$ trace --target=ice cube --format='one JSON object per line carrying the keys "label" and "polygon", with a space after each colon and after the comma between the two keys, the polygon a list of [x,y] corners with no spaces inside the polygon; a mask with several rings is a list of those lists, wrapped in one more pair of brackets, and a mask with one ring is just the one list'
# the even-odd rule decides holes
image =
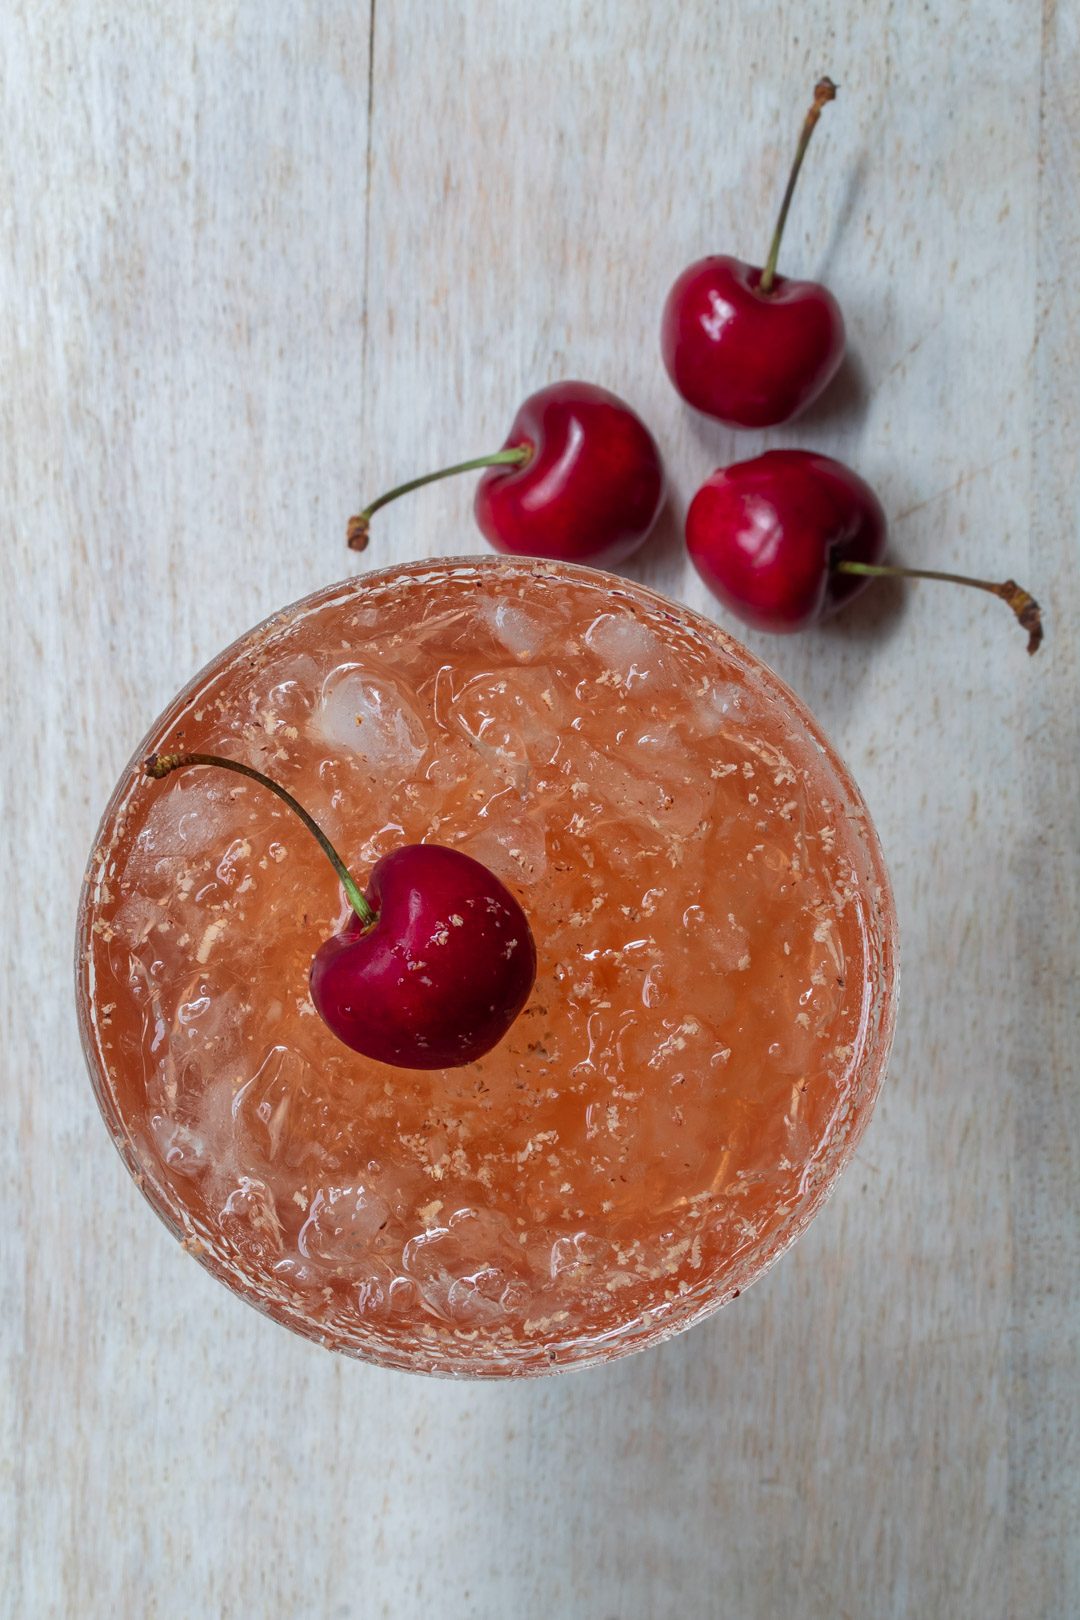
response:
{"label": "ice cube", "polygon": [[447,1291],[446,1300],[449,1313],[455,1321],[465,1324],[497,1321],[505,1314],[502,1298],[507,1286],[507,1276],[499,1268],[489,1267],[470,1276],[454,1280]]}
{"label": "ice cube", "polygon": [[654,765],[643,765],[649,753],[638,753],[631,745],[616,753],[600,752],[584,742],[572,748],[573,776],[586,785],[585,799],[603,807],[600,815],[588,814],[589,825],[595,827],[612,817],[625,820],[651,832],[660,832],[674,838],[685,838],[694,832],[707,814],[711,785],[681,775],[670,757],[657,752]]}
{"label": "ice cube", "polygon": [[460,846],[463,851],[485,865],[503,881],[512,887],[536,883],[545,876],[547,868],[546,838],[543,828],[522,810],[519,802],[507,793],[494,799],[489,807],[490,820]]}
{"label": "ice cube", "polygon": [[551,1248],[549,1266],[552,1280],[567,1271],[580,1272],[592,1267],[605,1257],[608,1246],[585,1231],[557,1238]]}
{"label": "ice cube", "polygon": [[703,773],[698,762],[673,726],[654,723],[624,740],[619,754],[633,770],[660,789],[655,824],[670,834],[686,836],[694,832],[708,812],[715,794],[712,779]]}
{"label": "ice cube", "polygon": [[264,1261],[281,1254],[284,1245],[282,1229],[273,1195],[264,1181],[244,1175],[239,1177],[238,1182],[226,1199],[218,1217],[218,1224],[224,1238],[242,1252],[248,1252],[254,1259]]}
{"label": "ice cube", "polygon": [[235,833],[236,813],[230,797],[230,784],[222,782],[220,773],[193,771],[156,792],[145,813],[142,826],[135,841],[125,879],[144,877],[155,870],[161,860],[175,857],[188,858],[210,851],[219,851],[227,847]]}
{"label": "ice cube", "polygon": [[523,661],[535,656],[544,644],[552,627],[539,612],[511,599],[500,597],[493,599],[484,599],[480,609],[496,641],[517,658]]}
{"label": "ice cube", "polygon": [[280,647],[272,660],[256,663],[240,683],[234,700],[237,711],[246,706],[252,723],[268,736],[275,736],[290,725],[302,729],[307,725],[314,695],[317,690],[321,673],[320,666],[312,656],[301,654],[288,654],[286,647]]}
{"label": "ice cube", "polygon": [[152,929],[167,918],[164,910],[145,895],[135,891],[124,901],[116,913],[112,925],[115,931],[131,949],[138,950],[145,944]]}
{"label": "ice cube", "polygon": [[509,1219],[492,1211],[464,1208],[451,1216],[448,1226],[434,1228],[409,1240],[403,1252],[404,1267],[419,1289],[427,1310],[443,1320],[462,1322],[491,1321],[505,1314],[501,1300],[521,1264],[521,1254]]}
{"label": "ice cube", "polygon": [[702,736],[715,736],[744,718],[746,707],[746,688],[738,682],[719,680],[711,683],[704,692],[700,693],[694,705],[693,714],[694,729]]}
{"label": "ice cube", "polygon": [[206,1138],[179,1121],[166,1115],[156,1114],[151,1119],[151,1127],[158,1152],[164,1165],[175,1174],[190,1177],[198,1175],[210,1163],[211,1157]]}
{"label": "ice cube", "polygon": [[559,746],[560,689],[552,671],[544,665],[520,670],[512,669],[479,675],[468,682],[452,704],[450,713],[476,751],[514,780],[519,787],[527,785],[528,768],[548,764]]}
{"label": "ice cube", "polygon": [[445,1270],[456,1276],[463,1276],[477,1271],[481,1267],[516,1258],[517,1253],[514,1230],[508,1218],[498,1212],[465,1206],[452,1213],[445,1224],[426,1229],[408,1241],[403,1253],[405,1271],[419,1280],[436,1270]]}
{"label": "ice cube", "polygon": [[323,682],[314,720],[323,738],[336,749],[355,756],[366,765],[410,776],[427,750],[428,742],[424,720],[396,679],[351,663],[334,670]]}
{"label": "ice cube", "polygon": [[254,1150],[268,1163],[278,1162],[287,1152],[294,1101],[301,1095],[306,1066],[299,1054],[281,1045],[273,1045],[265,1055],[254,1075],[236,1091],[231,1106],[238,1157],[243,1161]]}
{"label": "ice cube", "polygon": [[331,1266],[353,1266],[369,1257],[374,1240],[390,1221],[389,1205],[374,1190],[361,1184],[319,1188],[311,1203],[307,1219],[298,1236],[298,1248],[306,1258]]}
{"label": "ice cube", "polygon": [[605,662],[621,683],[633,690],[647,686],[651,691],[670,686],[679,678],[677,668],[670,654],[657,634],[632,616],[621,614],[603,614],[593,621],[585,636],[585,642],[594,653]]}

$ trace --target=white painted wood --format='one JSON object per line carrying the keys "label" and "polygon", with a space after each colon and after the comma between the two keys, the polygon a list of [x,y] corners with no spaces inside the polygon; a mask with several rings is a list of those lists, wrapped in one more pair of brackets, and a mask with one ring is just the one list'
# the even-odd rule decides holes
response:
{"label": "white painted wood", "polygon": [[[1080,1612],[1077,966],[1080,677],[1077,664],[1078,74],[1076,7],[1051,0],[940,0],[930,9],[808,0],[803,4],[394,0],[302,3],[12,0],[0,12],[4,142],[0,146],[0,496],[5,643],[3,1017],[2,1546],[0,1610],[22,1616],[548,1617],[599,1620],[1064,1616]],[[435,1385],[334,1359],[247,1311],[178,1250],[127,1182],[97,1117],[78,1051],[68,969],[77,881],[101,806],[134,741],[181,680],[249,622],[359,562],[341,549],[345,516],[390,479],[497,444],[526,389],[573,373],[622,391],[654,424],[674,477],[673,515],[632,571],[705,608],[676,540],[683,502],[712,465],[770,442],[815,445],[852,460],[882,492],[904,558],[1021,578],[1048,601],[1049,646],[1031,665],[1004,611],[974,595],[878,590],[833,629],[793,642],[753,641],[814,707],[857,771],[890,855],[904,935],[904,997],[893,1071],[872,1129],[830,1208],[765,1282],[700,1330],[613,1369],[509,1388]],[[739,438],[688,417],[661,374],[655,328],[666,285],[688,259],[713,248],[762,255],[807,88],[823,69],[842,84],[805,167],[783,266],[826,275],[847,310],[854,354],[844,382],[797,431]],[[380,516],[366,563],[474,548],[467,485],[439,486]]]}

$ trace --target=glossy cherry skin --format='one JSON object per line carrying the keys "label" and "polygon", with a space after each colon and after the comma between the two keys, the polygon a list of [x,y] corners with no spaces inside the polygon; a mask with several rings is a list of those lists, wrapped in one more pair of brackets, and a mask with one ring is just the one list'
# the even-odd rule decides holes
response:
{"label": "glossy cherry skin", "polygon": [[762,269],[725,255],[707,257],[690,266],[673,284],[663,311],[661,342],[663,361],[673,384],[685,400],[696,409],[736,428],[762,428],[786,422],[817,398],[835,374],[844,354],[845,330],[840,306],[823,285],[776,276],[769,294],[759,292]]}
{"label": "glossy cherry skin", "polygon": [[521,404],[503,448],[529,447],[533,453],[524,466],[489,468],[482,476],[475,497],[475,518],[483,534],[498,551],[574,562],[616,564],[643,544],[658,516],[664,498],[665,478],[658,447],[642,420],[618,397],[595,385],[568,380],[541,389]]}
{"label": "glossy cherry skin", "polygon": [[886,516],[873,490],[849,468],[826,456],[800,450],[776,450],[714,472],[696,494],[686,516],[686,537],[689,554],[706,584],[733,613],[755,628],[779,632],[799,631],[840,607],[868,584],[867,579],[836,572],[832,564],[844,560],[874,563],[880,559],[886,540]]}
{"label": "glossy cherry skin", "polygon": [[519,902],[489,869],[458,850],[434,844],[413,844],[384,855],[373,868],[365,895],[377,918],[368,928],[354,915],[342,932],[325,941],[315,956],[310,973],[311,995],[318,1013],[336,1036],[355,1050],[382,1063],[413,1069],[442,1069],[467,1064],[483,1056],[501,1040],[524,1006],[535,982],[537,957],[530,926]]}

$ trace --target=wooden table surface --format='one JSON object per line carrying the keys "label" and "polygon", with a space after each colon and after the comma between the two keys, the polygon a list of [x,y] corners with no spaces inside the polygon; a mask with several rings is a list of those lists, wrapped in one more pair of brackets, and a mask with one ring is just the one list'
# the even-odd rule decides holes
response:
{"label": "wooden table surface", "polygon": [[[1080,840],[1078,502],[1078,13],[1068,0],[893,4],[615,1],[371,0],[8,3],[1,9],[0,500],[5,636],[2,1287],[2,1610],[12,1616],[661,1620],[671,1617],[1064,1617],[1080,1614],[1078,844]],[[271,609],[360,566],[478,548],[467,483],[443,484],[384,514],[366,559],[343,550],[345,516],[392,479],[497,446],[526,391],[568,374],[610,385],[652,423],[673,474],[671,513],[629,573],[706,610],[710,601],[680,552],[684,502],[712,466],[774,444],[819,447],[855,464],[883,496],[897,558],[1028,582],[1048,607],[1048,646],[1032,662],[1004,609],[975,593],[878,588],[833,628],[788,641],[748,638],[814,708],[864,788],[891,863],[903,933],[903,998],[892,1071],[864,1144],[827,1210],[769,1278],[700,1329],[613,1368],[498,1388],[430,1382],[338,1359],[258,1317],[181,1252],[131,1186],[99,1120],[77,1043],[69,966],[79,877],[106,794],[151,717],[209,655]],[[841,83],[804,168],[781,268],[826,277],[848,314],[851,356],[826,401],[793,429],[737,436],[684,410],[657,359],[658,308],[676,271],[711,249],[763,256],[800,116],[821,70]]]}

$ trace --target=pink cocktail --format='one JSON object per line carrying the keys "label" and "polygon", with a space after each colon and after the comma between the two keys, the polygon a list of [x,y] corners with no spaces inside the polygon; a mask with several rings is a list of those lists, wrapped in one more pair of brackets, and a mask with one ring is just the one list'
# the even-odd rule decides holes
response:
{"label": "pink cocktail", "polygon": [[524,561],[471,559],[404,566],[324,590],[271,619],[217,658],[166,711],[138,750],[204,750],[244,760],[279,780],[318,818],[361,883],[378,856],[417,839],[458,846],[492,868],[523,902],[537,942],[540,969],[533,997],[505,1040],[477,1064],[434,1073],[385,1068],[342,1046],[314,1014],[306,980],[314,949],[347,915],[333,872],[288,810],[254,784],[206,770],[151,784],[130,769],[112,796],[91,859],[79,921],[79,1007],[88,1062],[107,1124],[142,1190],[188,1248],[233,1289],[287,1325],[334,1348],[412,1370],[480,1375],[535,1373],[606,1359],[655,1342],[703,1316],[753,1281],[804,1227],[856,1146],[884,1072],[894,1014],[895,918],[879,846],[856,788],[804,709],[767,669],[710,623],[636,585],[586,569]]}

